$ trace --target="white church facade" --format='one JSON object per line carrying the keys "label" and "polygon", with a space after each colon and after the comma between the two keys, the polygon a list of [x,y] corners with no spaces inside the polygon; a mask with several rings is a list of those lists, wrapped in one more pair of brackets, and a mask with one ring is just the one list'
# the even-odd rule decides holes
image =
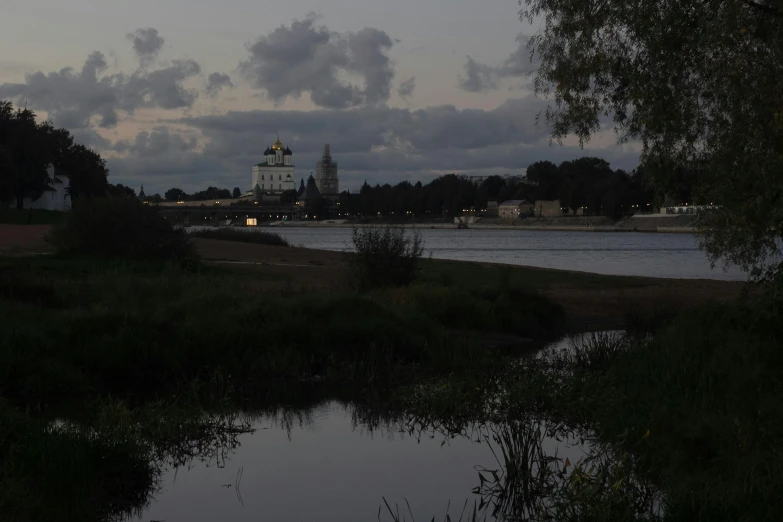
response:
{"label": "white church facade", "polygon": [[251,190],[258,186],[261,191],[265,193],[280,194],[288,190],[296,190],[295,177],[295,168],[293,163],[292,152],[289,148],[284,146],[278,137],[275,143],[264,152],[264,161],[254,166],[252,170],[252,179]]}
{"label": "white church facade", "polygon": [[47,170],[50,183],[40,196],[34,200],[30,198],[25,198],[23,202],[23,208],[28,209],[33,209],[57,211],[67,211],[71,209],[71,199],[69,191],[70,185],[70,181],[69,176],[65,172],[50,165]]}

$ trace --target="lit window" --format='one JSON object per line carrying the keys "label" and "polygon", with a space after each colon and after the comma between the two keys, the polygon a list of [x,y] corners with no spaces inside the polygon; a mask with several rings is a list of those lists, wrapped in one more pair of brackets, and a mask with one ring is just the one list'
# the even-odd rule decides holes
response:
{"label": "lit window", "polygon": [[246,221],[246,225],[249,226],[257,226],[257,219],[255,218],[247,218]]}

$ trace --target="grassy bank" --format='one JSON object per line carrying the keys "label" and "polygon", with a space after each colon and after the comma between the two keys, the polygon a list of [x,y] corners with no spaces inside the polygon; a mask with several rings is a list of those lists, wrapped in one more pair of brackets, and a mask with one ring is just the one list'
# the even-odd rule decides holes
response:
{"label": "grassy bank", "polygon": [[783,509],[781,469],[783,458],[780,448],[783,441],[783,382],[779,370],[783,361],[781,318],[771,300],[710,306],[683,313],[650,333],[643,330],[623,339],[599,336],[576,346],[571,352],[555,356],[545,365],[528,368],[527,379],[512,386],[509,398],[517,408],[538,407],[573,425],[586,425],[595,431],[599,440],[633,456],[633,461],[620,480],[628,482],[636,474],[664,489],[666,500],[664,506],[665,520],[776,520]]}
{"label": "grassy bank", "polygon": [[46,402],[50,397],[78,397],[94,394],[168,394],[229,379],[236,386],[258,386],[276,380],[318,376],[361,382],[395,378],[405,368],[428,368],[433,371],[450,371],[460,365],[470,365],[485,351],[468,343],[460,332],[465,329],[510,333],[538,339],[556,335],[563,323],[562,310],[533,292],[488,286],[471,290],[458,287],[440,287],[429,283],[360,294],[349,291],[257,291],[254,286],[266,279],[263,273],[236,272],[207,266],[189,270],[161,264],[139,263],[132,264],[41,258],[33,260],[7,259],[0,261],[0,311],[9,325],[0,332],[0,393],[6,398],[24,401]]}
{"label": "grassy bank", "polygon": [[0,224],[29,225],[50,225],[62,222],[65,216],[64,212],[55,211],[24,209],[22,210],[12,209],[4,209],[0,208]]}
{"label": "grassy bank", "polygon": [[[213,435],[223,442],[237,431],[222,431],[225,422],[205,421],[199,405],[227,404],[234,408],[317,376],[329,387],[373,385],[375,389],[398,386],[429,375],[464,374],[495,366],[502,354],[481,345],[481,338],[465,333],[506,331],[533,338],[548,338],[561,330],[563,317],[561,309],[532,292],[486,284],[468,288],[440,286],[427,281],[404,288],[375,290],[360,294],[350,290],[299,291],[262,289],[272,274],[230,270],[211,266],[48,257],[0,258],[0,315],[5,323],[0,335],[0,513],[14,520],[107,520],[141,507],[155,487],[163,460],[190,457],[186,449],[204,449]],[[82,404],[76,411],[79,424],[53,425],[50,411],[60,411],[72,404]]]}

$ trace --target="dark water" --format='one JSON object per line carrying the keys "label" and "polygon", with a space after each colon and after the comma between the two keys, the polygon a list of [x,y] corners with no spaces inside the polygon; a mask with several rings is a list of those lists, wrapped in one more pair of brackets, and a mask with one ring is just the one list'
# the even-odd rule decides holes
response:
{"label": "dark water", "polygon": [[542,476],[540,469],[560,469],[567,458],[572,464],[582,459],[591,448],[575,434],[558,431],[537,420],[522,420],[509,424],[468,423],[451,430],[403,414],[392,420],[380,420],[367,410],[358,411],[353,404],[327,400],[312,408],[286,411],[261,416],[252,421],[253,432],[238,436],[238,445],[210,455],[208,460],[165,469],[159,490],[144,513],[130,520],[200,521],[366,521],[379,519],[392,520],[383,499],[394,509],[397,504],[407,520],[443,520],[447,512],[456,521],[467,500],[468,507],[481,506],[479,520],[505,520],[504,515],[525,513],[544,502],[544,486],[516,483],[504,454],[515,454],[514,465],[529,471],[525,476]]}
{"label": "dark water", "polygon": [[[720,267],[712,269],[705,253],[698,248],[697,237],[690,234],[641,233],[563,232],[555,231],[422,229],[426,255],[441,259],[490,262],[579,271],[610,275],[625,275],[670,278],[697,278],[731,280],[745,280],[745,274],[735,266],[726,271]],[[292,244],[309,248],[332,250],[345,250],[349,247],[352,230],[341,228],[276,227],[272,229],[287,238]]]}

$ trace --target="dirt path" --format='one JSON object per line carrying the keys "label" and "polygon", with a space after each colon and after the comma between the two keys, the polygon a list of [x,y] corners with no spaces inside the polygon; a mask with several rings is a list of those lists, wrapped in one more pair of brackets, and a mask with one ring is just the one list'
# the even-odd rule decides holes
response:
{"label": "dirt path", "polygon": [[51,230],[51,225],[14,225],[0,224],[0,251],[36,252],[43,252],[51,250],[49,246],[44,240],[44,236]]}

